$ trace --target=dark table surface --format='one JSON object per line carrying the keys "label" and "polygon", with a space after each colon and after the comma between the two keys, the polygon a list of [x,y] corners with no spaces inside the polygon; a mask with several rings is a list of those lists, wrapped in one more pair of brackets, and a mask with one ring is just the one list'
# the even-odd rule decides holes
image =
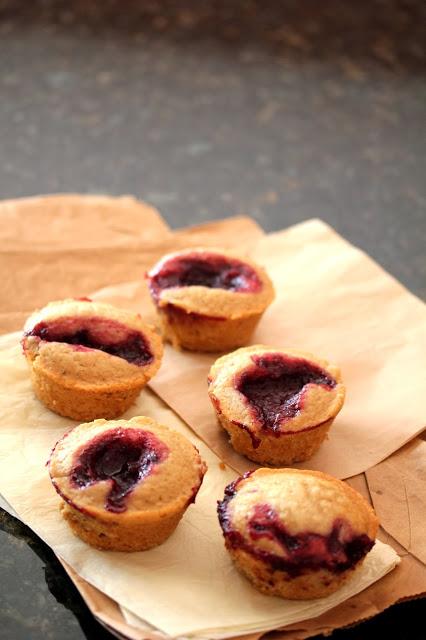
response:
{"label": "dark table surface", "polygon": [[[267,230],[276,230],[311,217],[321,217],[366,251],[419,296],[425,296],[426,274],[425,163],[426,67],[426,3],[407,0],[340,2],[233,0],[133,0],[28,1],[0,0],[0,137],[1,143],[0,198],[55,192],[134,194],[158,207],[172,228],[242,213],[252,216]],[[0,638],[11,640],[100,640],[111,638],[93,619],[51,551],[25,526],[0,512]],[[335,632],[336,639],[371,638],[425,638],[421,614],[425,601],[400,604],[372,620],[350,630]]]}

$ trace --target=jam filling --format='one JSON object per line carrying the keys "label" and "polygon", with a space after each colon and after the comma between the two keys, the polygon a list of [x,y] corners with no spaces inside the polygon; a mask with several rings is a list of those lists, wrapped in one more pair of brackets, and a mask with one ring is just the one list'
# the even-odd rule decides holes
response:
{"label": "jam filling", "polygon": [[165,262],[158,271],[149,273],[149,287],[154,300],[158,300],[160,294],[163,289],[175,287],[202,286],[209,288],[222,289],[238,292],[252,293],[260,290],[262,286],[260,279],[252,267],[238,260],[214,254],[196,252],[182,256],[176,256]]}
{"label": "jam filling", "polygon": [[[316,571],[324,569],[336,574],[352,568],[369,552],[375,543],[366,534],[356,535],[344,519],[336,519],[329,534],[325,535],[307,531],[292,536],[279,518],[277,513],[267,504],[256,505],[254,512],[247,524],[249,541],[244,538],[242,534],[233,529],[231,518],[228,512],[228,504],[235,494],[241,478],[227,487],[223,501],[218,502],[218,511],[219,519],[228,547],[235,549],[241,549],[268,564],[272,570],[284,571],[293,577],[300,575],[308,571]],[[283,556],[256,547],[256,541],[263,538],[270,540],[282,547]]]}
{"label": "jam filling", "polygon": [[40,322],[31,330],[25,333],[25,336],[35,336],[44,341],[67,343],[81,349],[97,349],[124,359],[130,363],[140,366],[148,364],[153,361],[153,356],[145,336],[139,331],[132,329],[117,321],[99,317],[78,317],[66,317]]}
{"label": "jam filling", "polygon": [[78,453],[70,476],[71,482],[75,487],[83,488],[102,480],[111,480],[111,486],[106,498],[105,508],[109,511],[116,513],[120,513],[126,510],[126,499],[138,483],[151,474],[156,466],[167,458],[169,451],[166,445],[150,432],[133,429],[125,429],[117,428],[97,436]]}
{"label": "jam filling", "polygon": [[303,398],[307,385],[316,384],[330,390],[336,386],[336,381],[324,370],[318,366],[306,360],[278,354],[268,354],[261,356],[251,356],[254,366],[247,369],[238,376],[236,383],[236,389],[243,394],[250,404],[254,418],[261,423],[262,428],[279,433],[281,424],[297,415],[303,407]]}

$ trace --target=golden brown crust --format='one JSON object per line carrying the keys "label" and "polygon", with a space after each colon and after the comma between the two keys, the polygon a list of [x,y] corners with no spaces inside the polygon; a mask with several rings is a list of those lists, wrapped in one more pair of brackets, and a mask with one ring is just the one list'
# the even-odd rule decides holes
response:
{"label": "golden brown crust", "polygon": [[51,376],[41,367],[34,365],[30,372],[33,388],[36,396],[47,408],[58,414],[78,421],[95,419],[101,417],[108,419],[114,419],[123,414],[134,402],[145,385],[138,382],[131,384],[111,384],[104,389],[85,388],[81,385],[65,385],[60,377]]}
{"label": "golden brown crust", "polygon": [[[338,367],[312,354],[292,349],[279,349],[262,345],[255,345],[239,349],[217,359],[210,370],[208,393],[220,424],[229,434],[231,443],[236,451],[261,464],[284,465],[309,459],[318,449],[326,437],[333,422],[343,405],[345,394],[345,388],[341,381],[341,375]],[[236,387],[236,381],[243,372],[253,366],[252,356],[262,356],[275,354],[304,359],[320,367],[338,383],[331,389],[325,389],[319,385],[309,385],[304,395],[303,409],[284,421],[278,430],[271,432],[261,424],[253,413],[247,398]]]}
{"label": "golden brown crust", "polygon": [[167,540],[174,531],[183,515],[183,511],[167,514],[154,522],[147,520],[145,523],[142,517],[139,522],[120,523],[113,520],[104,521],[99,518],[89,517],[75,509],[67,503],[62,503],[60,507],[61,513],[75,534],[86,543],[98,549],[129,552],[134,551],[143,551],[158,546]]}
{"label": "golden brown crust", "polygon": [[293,578],[283,571],[272,571],[259,560],[243,550],[227,549],[239,571],[248,578],[255,588],[266,595],[277,596],[287,599],[300,600],[315,599],[325,597],[337,591],[361,568],[364,559],[355,567],[337,575],[325,570],[321,570],[311,574],[304,574]]}
{"label": "golden brown crust", "polygon": [[162,336],[176,348],[181,348],[193,351],[212,352],[225,351],[246,344],[250,339],[261,317],[261,313],[244,318],[226,319],[211,318],[192,313],[188,313],[171,305],[157,309],[160,321]]}
{"label": "golden brown crust", "polygon": [[231,422],[222,415],[218,415],[219,422],[229,435],[231,444],[234,450],[255,462],[266,465],[279,466],[301,462],[311,458],[326,438],[334,419],[329,420],[306,431],[276,435],[262,434],[258,447],[254,446],[253,440],[249,433],[240,426]]}

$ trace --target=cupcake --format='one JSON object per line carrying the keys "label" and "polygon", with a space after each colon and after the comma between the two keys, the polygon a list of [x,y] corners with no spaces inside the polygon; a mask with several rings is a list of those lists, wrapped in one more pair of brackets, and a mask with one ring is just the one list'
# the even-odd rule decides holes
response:
{"label": "cupcake", "polygon": [[147,275],[150,292],[158,312],[164,337],[176,347],[197,351],[225,351],[246,344],[265,310],[274,298],[274,289],[266,272],[259,266],[247,259],[227,252],[208,249],[191,249],[167,255],[155,265]]}
{"label": "cupcake", "polygon": [[224,499],[218,503],[219,521],[223,531],[226,546],[237,568],[263,593],[291,599],[307,599],[324,597],[338,590],[362,564],[363,560],[374,544],[379,523],[372,509],[362,496],[345,483],[321,472],[286,469],[266,469],[262,468],[238,478],[226,488]]}
{"label": "cupcake", "polygon": [[79,425],[61,438],[52,451],[48,465],[50,476],[55,489],[63,499],[61,512],[75,534],[95,548],[121,551],[141,551],[160,545],[172,534],[189,505],[194,502],[207,468],[195,447],[184,436],[146,417],[135,417],[128,421],[124,420],[111,421],[101,420]]}
{"label": "cupcake", "polygon": [[310,354],[290,349],[276,349],[261,345],[256,345],[237,350],[216,360],[210,371],[208,379],[208,392],[220,423],[229,435],[231,444],[237,452],[258,463],[281,466],[308,459],[316,452],[326,436],[334,419],[342,407],[345,393],[338,367]]}
{"label": "cupcake", "polygon": [[61,415],[77,420],[91,420],[102,417],[111,419],[119,416],[130,407],[142,389],[159,368],[163,351],[161,339],[152,328],[145,324],[139,315],[104,304],[93,302],[88,299],[70,299],[49,304],[41,310],[34,313],[26,322],[22,342],[24,352],[30,367],[32,383],[37,397],[51,410]]}

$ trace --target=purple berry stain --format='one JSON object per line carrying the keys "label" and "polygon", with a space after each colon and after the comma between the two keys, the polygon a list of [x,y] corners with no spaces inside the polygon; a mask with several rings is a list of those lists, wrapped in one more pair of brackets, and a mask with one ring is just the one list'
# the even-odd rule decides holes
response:
{"label": "purple berry stain", "polygon": [[230,290],[236,292],[254,293],[260,291],[262,284],[258,276],[252,267],[238,260],[206,252],[202,253],[193,253],[172,257],[161,265],[159,269],[153,271],[149,274],[149,285],[152,296],[157,301],[162,290],[174,287],[203,286],[209,288]]}
{"label": "purple berry stain", "polygon": [[336,380],[328,373],[320,367],[304,359],[270,353],[262,356],[252,355],[253,366],[240,373],[236,381],[236,388],[249,402],[255,419],[259,421],[263,428],[279,433],[281,424],[287,420],[296,416],[302,408],[304,393],[308,384],[320,385],[324,388],[330,390],[336,386]]}
{"label": "purple berry stain", "polygon": [[34,336],[43,341],[66,343],[82,349],[96,349],[121,358],[132,364],[140,366],[149,364],[153,359],[153,355],[145,337],[141,332],[130,328],[117,321],[95,316],[78,316],[74,317],[66,317],[40,322],[24,334],[24,338],[28,336]]}
{"label": "purple berry stain", "polygon": [[136,486],[154,470],[155,466],[167,459],[169,448],[150,432],[136,429],[127,429],[117,428],[96,436],[77,453],[74,465],[70,476],[71,482],[74,486],[83,488],[103,480],[109,480],[111,485],[106,498],[105,508],[110,512],[120,513],[126,510],[126,499]]}
{"label": "purple berry stain", "polygon": [[[293,577],[300,575],[306,572],[324,569],[336,574],[352,568],[363,558],[375,543],[365,534],[356,535],[347,521],[341,518],[335,520],[329,534],[323,535],[308,531],[291,534],[280,519],[277,513],[267,504],[257,504],[247,524],[248,539],[232,527],[232,516],[229,510],[230,504],[237,492],[239,484],[248,474],[226,487],[224,499],[218,502],[218,515],[227,546],[234,549],[241,549],[270,565],[273,570],[284,571]],[[272,553],[256,546],[256,542],[263,538],[275,542],[282,550],[282,554]]]}

